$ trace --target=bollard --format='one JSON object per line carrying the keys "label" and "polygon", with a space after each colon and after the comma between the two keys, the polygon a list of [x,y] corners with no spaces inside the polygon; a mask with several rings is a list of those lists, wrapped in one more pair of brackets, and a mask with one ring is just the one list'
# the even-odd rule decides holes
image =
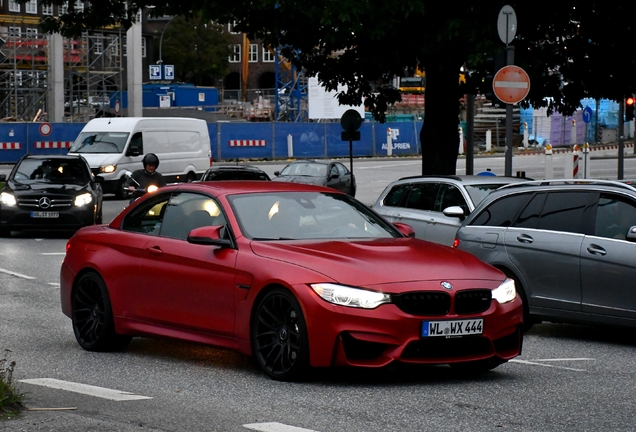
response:
{"label": "bollard", "polygon": [[287,141],[288,158],[293,158],[293,136],[290,134],[288,134]]}
{"label": "bollard", "polygon": [[388,156],[392,156],[392,135],[391,130],[389,127],[387,130],[387,154]]}
{"label": "bollard", "polygon": [[590,160],[589,149],[589,145],[588,143],[584,143],[583,148],[583,157],[584,155],[583,161],[584,167],[583,171],[584,175],[584,179],[586,179],[590,178]]}
{"label": "bollard", "polygon": [[576,144],[577,140],[576,131],[576,121],[577,120],[573,119],[571,121],[571,129],[570,133],[571,137],[571,144]]}
{"label": "bollard", "polygon": [[528,126],[527,122],[524,122],[523,128],[524,126],[523,137],[523,147],[527,149],[529,146],[529,135]]}
{"label": "bollard", "polygon": [[459,136],[459,141],[458,154],[464,154],[463,135],[463,129],[461,126],[458,128]]}
{"label": "bollard", "polygon": [[486,152],[490,152],[491,151],[492,143],[492,135],[490,130],[487,130],[486,133]]}
{"label": "bollard", "polygon": [[554,177],[553,172],[553,157],[552,159],[553,153],[552,147],[549,143],[545,147],[545,179],[551,179]]}
{"label": "bollard", "polygon": [[580,158],[579,147],[580,146],[576,145],[573,147],[572,168],[572,178],[574,179],[578,179],[579,177],[579,160]]}

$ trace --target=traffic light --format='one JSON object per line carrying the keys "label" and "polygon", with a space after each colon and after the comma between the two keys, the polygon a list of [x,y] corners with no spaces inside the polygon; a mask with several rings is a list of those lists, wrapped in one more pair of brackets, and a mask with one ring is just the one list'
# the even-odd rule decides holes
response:
{"label": "traffic light", "polygon": [[633,96],[629,96],[625,98],[624,114],[625,112],[625,121],[628,122],[634,120],[634,105],[635,99]]}

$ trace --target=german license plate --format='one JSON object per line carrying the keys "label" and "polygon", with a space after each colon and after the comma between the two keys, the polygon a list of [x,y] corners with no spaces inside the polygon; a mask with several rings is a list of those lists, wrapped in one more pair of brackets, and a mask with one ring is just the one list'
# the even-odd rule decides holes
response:
{"label": "german license plate", "polygon": [[59,212],[36,211],[35,211],[31,212],[31,217],[34,218],[58,218],[59,216]]}
{"label": "german license plate", "polygon": [[469,335],[482,334],[483,332],[483,319],[470,319],[466,320],[436,321],[424,321],[422,324],[422,337],[452,337]]}

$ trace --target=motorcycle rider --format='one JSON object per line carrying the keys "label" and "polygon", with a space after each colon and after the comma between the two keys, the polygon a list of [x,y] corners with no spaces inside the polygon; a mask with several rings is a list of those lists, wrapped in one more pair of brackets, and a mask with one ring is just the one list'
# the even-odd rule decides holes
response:
{"label": "motorcycle rider", "polygon": [[130,202],[145,194],[148,186],[154,185],[158,187],[166,186],[167,183],[162,174],[156,171],[159,165],[159,158],[153,153],[147,153],[142,160],[143,168],[134,171],[131,176],[140,186],[135,185],[134,182],[129,179],[126,183],[128,190],[132,192],[132,197]]}

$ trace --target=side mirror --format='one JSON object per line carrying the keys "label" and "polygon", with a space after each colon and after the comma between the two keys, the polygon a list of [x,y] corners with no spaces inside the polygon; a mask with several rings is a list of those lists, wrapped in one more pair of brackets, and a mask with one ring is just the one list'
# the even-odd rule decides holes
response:
{"label": "side mirror", "polygon": [[280,171],[275,171],[274,174],[275,176],[279,176],[280,175]]}
{"label": "side mirror", "polygon": [[221,238],[221,231],[226,228],[223,226],[203,226],[205,227],[194,228],[188,235],[187,240],[189,243],[201,245],[210,245],[224,247],[229,247],[233,243],[228,239]]}
{"label": "side mirror", "polygon": [[0,182],[6,182],[6,174],[0,174]]}
{"label": "side mirror", "polygon": [[631,226],[628,231],[625,239],[631,242],[636,242],[636,226]]}
{"label": "side mirror", "polygon": [[403,234],[407,237],[412,238],[416,237],[415,236],[415,232],[411,226],[407,224],[399,222],[393,222],[392,224]]}
{"label": "side mirror", "polygon": [[455,217],[461,219],[459,220],[463,220],[466,216],[463,209],[459,206],[450,206],[452,207],[448,207],[443,210],[443,214],[448,217]]}
{"label": "side mirror", "polygon": [[98,175],[94,176],[94,181],[97,183],[104,183],[104,178],[102,176]]}
{"label": "side mirror", "polygon": [[133,145],[129,147],[126,153],[126,156],[130,156],[134,157],[142,155],[139,147]]}

